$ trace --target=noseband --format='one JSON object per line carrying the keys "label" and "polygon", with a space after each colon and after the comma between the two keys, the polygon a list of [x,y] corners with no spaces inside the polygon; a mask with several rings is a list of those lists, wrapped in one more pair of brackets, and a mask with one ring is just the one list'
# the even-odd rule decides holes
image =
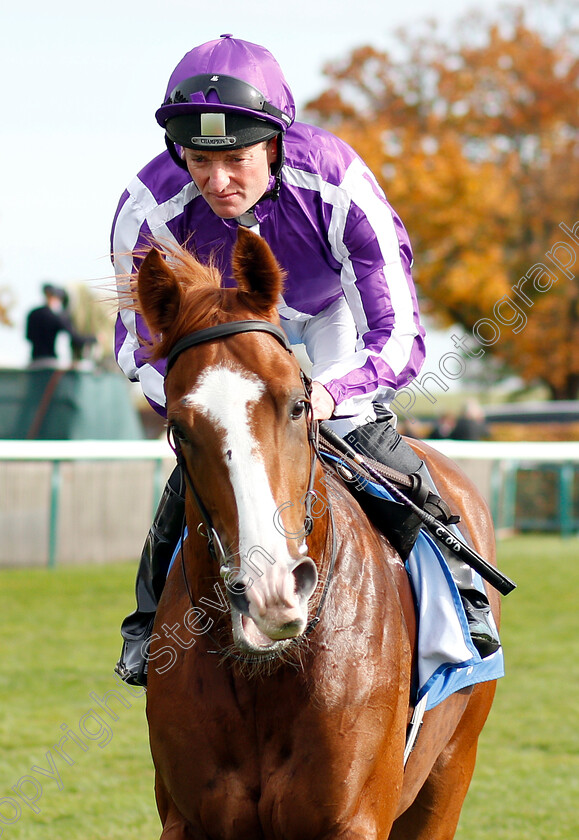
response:
{"label": "noseband", "polygon": [[[239,320],[205,328],[185,336],[173,346],[167,357],[166,378],[177,359],[184,351],[201,344],[248,332],[263,332],[272,335],[286,351],[293,355],[290,343],[284,331],[279,327],[267,321],[259,320]],[[167,430],[168,441],[175,454],[179,465],[183,471],[187,485],[194,498],[205,525],[205,535],[211,556],[218,564],[222,573],[229,568],[229,561],[218,534],[212,523],[211,518],[194,485],[182,452],[180,442],[170,425]],[[304,501],[306,512],[304,523],[304,532],[306,536],[312,532],[314,520],[313,508],[316,498],[316,492],[313,487],[315,478],[315,461],[319,458],[318,437],[318,422],[313,420],[310,398],[311,394],[311,382],[300,368],[300,375],[309,409],[308,420],[308,439],[311,451],[310,477]],[[333,543],[330,564],[323,591],[315,614],[303,634],[308,636],[319,622],[322,608],[326,598],[336,559],[336,542],[331,505],[328,509],[332,525],[332,539]],[[190,600],[193,601],[186,575],[185,580]],[[233,657],[243,659],[247,657]],[[181,546],[182,562],[183,554]]]}

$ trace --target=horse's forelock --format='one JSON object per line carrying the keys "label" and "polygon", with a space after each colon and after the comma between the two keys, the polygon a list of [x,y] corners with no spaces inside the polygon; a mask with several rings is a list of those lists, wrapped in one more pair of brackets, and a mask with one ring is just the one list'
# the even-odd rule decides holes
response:
{"label": "horse's forelock", "polygon": [[180,289],[180,303],[177,316],[167,330],[153,339],[153,359],[165,358],[174,344],[182,337],[187,334],[219,322],[223,306],[223,295],[224,291],[221,287],[221,275],[214,265],[203,265],[187,252],[179,253],[177,260],[173,261],[174,254],[171,255],[170,266],[176,276]]}
{"label": "horse's forelock", "polygon": [[[239,314],[248,310],[261,317],[267,317],[274,312],[275,307],[262,290],[250,290],[242,280],[240,287],[222,288],[222,275],[213,256],[205,263],[200,262],[187,248],[169,242],[155,242],[153,246],[160,253],[177,282],[180,297],[177,315],[163,330],[162,334],[153,334],[151,339],[141,339],[151,347],[150,360],[154,361],[166,357],[174,344],[185,335],[203,328],[246,316]],[[119,285],[121,307],[132,309],[144,316],[138,301],[138,280],[136,275],[126,277]],[[136,256],[142,262],[151,248],[143,248]]]}
{"label": "horse's forelock", "polygon": [[222,275],[213,257],[206,263],[202,263],[192,254],[184,248],[172,245],[165,247],[162,253],[180,288],[180,301],[178,313],[169,328],[165,328],[162,335],[155,336],[152,341],[152,360],[166,357],[174,344],[183,336],[210,326],[244,317],[247,309],[263,317],[264,312],[255,295],[237,287],[229,288],[222,288]]}

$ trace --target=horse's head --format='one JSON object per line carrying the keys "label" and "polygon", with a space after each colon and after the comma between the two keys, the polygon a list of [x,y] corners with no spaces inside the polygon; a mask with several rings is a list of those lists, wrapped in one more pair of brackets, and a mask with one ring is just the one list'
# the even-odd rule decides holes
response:
{"label": "horse's head", "polygon": [[[241,650],[261,655],[284,647],[293,638],[301,635],[307,626],[308,602],[317,584],[316,566],[307,555],[306,501],[312,464],[308,430],[309,402],[299,364],[286,345],[280,329],[277,336],[263,330],[278,324],[277,305],[284,277],[266,242],[241,227],[232,262],[237,288],[223,289],[216,271],[201,265],[185,252],[170,253],[167,258],[155,249],[144,260],[138,276],[139,304],[152,335],[157,335],[152,356],[170,358],[165,384],[168,422],[182,455],[188,482],[188,520],[191,533],[200,521],[214,539],[213,563],[219,564],[227,585],[231,607],[234,644]],[[232,325],[251,320],[250,331],[238,331]],[[201,333],[210,326],[218,333]]]}

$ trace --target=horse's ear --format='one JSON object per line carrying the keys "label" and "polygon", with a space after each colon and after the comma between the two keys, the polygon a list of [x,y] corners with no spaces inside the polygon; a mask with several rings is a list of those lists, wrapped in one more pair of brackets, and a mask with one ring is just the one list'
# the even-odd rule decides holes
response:
{"label": "horse's ear", "polygon": [[144,259],[138,273],[138,296],[141,311],[152,333],[166,333],[174,323],[180,306],[181,289],[177,279],[167,262],[157,249],[151,249]]}
{"label": "horse's ear", "polygon": [[240,290],[253,294],[259,306],[268,309],[276,305],[283,288],[284,274],[268,245],[263,238],[240,226],[238,230],[237,241],[233,253],[232,264],[234,277]]}

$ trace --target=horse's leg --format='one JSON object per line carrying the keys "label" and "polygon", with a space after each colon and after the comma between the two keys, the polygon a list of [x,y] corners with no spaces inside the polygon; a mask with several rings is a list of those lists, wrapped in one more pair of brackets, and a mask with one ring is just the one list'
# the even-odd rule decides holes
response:
{"label": "horse's leg", "polygon": [[462,754],[459,760],[448,762],[445,751],[438,759],[429,777],[411,807],[395,821],[388,840],[450,840],[454,838],[463,803],[474,771],[476,756],[476,743],[467,754]]}
{"label": "horse's leg", "polygon": [[487,682],[476,686],[461,720],[453,736],[436,761],[427,779],[412,804],[395,822],[387,840],[450,840],[454,838],[462,807],[474,772],[479,734],[489,713],[495,690],[495,682]]}
{"label": "horse's leg", "polygon": [[177,809],[158,774],[156,774],[155,781],[155,791],[157,806],[163,829],[160,840],[194,840],[194,836],[191,832],[186,821]]}

